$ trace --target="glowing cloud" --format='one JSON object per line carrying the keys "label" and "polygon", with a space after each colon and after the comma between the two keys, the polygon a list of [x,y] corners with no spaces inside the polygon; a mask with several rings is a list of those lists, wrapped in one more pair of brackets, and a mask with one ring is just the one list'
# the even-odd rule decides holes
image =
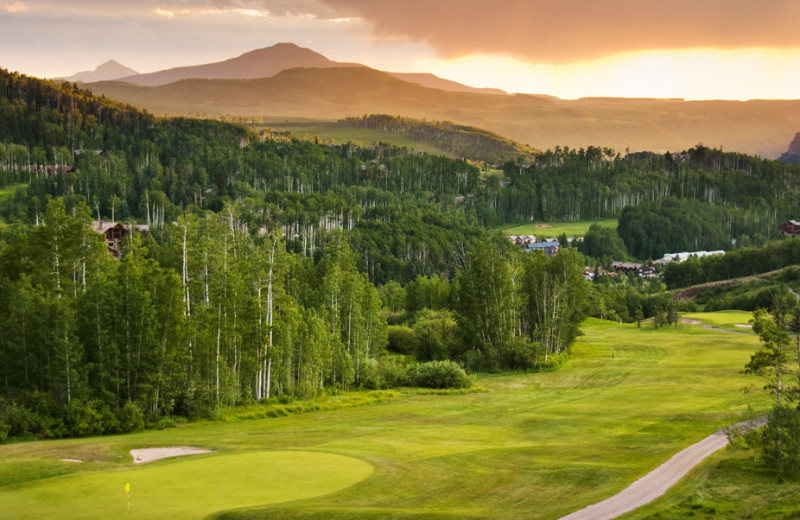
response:
{"label": "glowing cloud", "polygon": [[0,6],[0,10],[5,12],[12,13],[20,12],[28,10],[27,6],[18,0],[16,3],[9,5],[4,5]]}
{"label": "glowing cloud", "polygon": [[175,13],[169,10],[165,10],[160,8],[156,8],[152,11],[157,15],[162,16],[169,18],[173,18]]}
{"label": "glowing cloud", "polygon": [[740,50],[698,49],[678,51],[645,51],[625,53],[588,61],[560,65],[527,63],[515,58],[490,55],[479,55],[450,60],[432,60],[420,62],[420,66],[462,83],[480,87],[498,87],[511,92],[555,94],[563,98],[574,98],[594,96],[609,97],[643,97],[666,98],[679,97],[692,100],[707,99],[723,99],[742,100],[759,98],[792,99],[797,97],[796,86],[800,81],[800,49],[780,50],[754,48]]}

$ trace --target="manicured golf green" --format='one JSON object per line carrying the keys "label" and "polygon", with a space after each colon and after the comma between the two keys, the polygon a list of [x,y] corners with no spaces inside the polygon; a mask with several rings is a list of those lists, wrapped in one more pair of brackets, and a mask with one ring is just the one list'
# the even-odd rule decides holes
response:
{"label": "manicured golf green", "polygon": [[[678,451],[737,419],[749,406],[764,411],[770,403],[761,393],[744,394],[740,388],[756,383],[742,368],[759,344],[755,336],[706,330],[694,325],[656,329],[589,320],[568,362],[557,372],[484,375],[477,382],[489,391],[458,395],[419,395],[360,407],[268,419],[193,424],[179,428],[117,437],[21,443],[0,446],[0,511],[7,504],[31,504],[31,487],[75,479],[74,495],[90,491],[77,483],[89,483],[89,471],[110,470],[102,475],[131,471],[130,448],[193,445],[218,450],[218,454],[197,459],[212,465],[239,454],[243,457],[266,450],[311,450],[361,459],[375,469],[370,476],[334,493],[279,503],[273,498],[219,506],[206,503],[204,511],[209,516],[234,507],[244,508],[222,515],[226,518],[556,518],[616,493]],[[197,472],[177,460],[156,462],[178,480],[196,478]],[[108,518],[100,505],[85,512],[83,518]],[[84,458],[84,464],[59,462],[62,457]],[[54,497],[42,495],[39,501],[50,507]],[[73,507],[70,497],[63,499],[62,510]],[[81,477],[44,478],[70,473]]]}
{"label": "manicured golf green", "polygon": [[528,223],[510,227],[502,226],[497,228],[505,235],[526,235],[531,234],[544,237],[557,237],[558,235],[565,234],[570,238],[584,236],[592,224],[596,224],[606,227],[616,228],[618,224],[617,219],[608,219],[604,220],[587,220],[577,221]]}
{"label": "manicured golf green", "polygon": [[734,310],[721,311],[704,313],[682,313],[681,318],[701,321],[702,324],[709,325],[723,329],[740,332],[748,332],[752,333],[752,328],[748,322],[752,317],[752,312]]}
{"label": "manicured golf green", "polygon": [[[363,479],[372,473],[371,465],[359,459],[326,453],[294,451],[266,451],[200,457],[195,455],[119,471],[94,472],[42,480],[15,488],[0,488],[0,502],[4,518],[34,519],[51,518],[69,519],[123,517],[127,512],[129,495],[131,518],[151,519],[203,518],[210,512],[312,497],[337,491]],[[130,495],[125,492],[125,484],[130,484]]]}

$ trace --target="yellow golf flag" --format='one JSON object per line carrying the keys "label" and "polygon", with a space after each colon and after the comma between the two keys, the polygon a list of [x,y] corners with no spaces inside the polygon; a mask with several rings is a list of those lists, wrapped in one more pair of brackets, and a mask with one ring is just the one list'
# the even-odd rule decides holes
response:
{"label": "yellow golf flag", "polygon": [[128,493],[130,492],[130,484],[128,483],[126,483],[125,488],[125,492]]}

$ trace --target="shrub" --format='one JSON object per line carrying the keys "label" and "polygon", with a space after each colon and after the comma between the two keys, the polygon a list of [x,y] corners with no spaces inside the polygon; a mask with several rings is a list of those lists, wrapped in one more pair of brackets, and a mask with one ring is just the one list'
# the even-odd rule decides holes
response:
{"label": "shrub", "polygon": [[67,413],[66,420],[69,430],[69,435],[77,437],[95,435],[103,433],[103,427],[101,413],[95,408],[94,403],[84,403],[77,399],[72,399],[67,406]]}
{"label": "shrub", "polygon": [[415,379],[418,386],[428,388],[466,388],[470,386],[471,382],[469,378],[462,368],[457,363],[447,360],[442,361],[434,361],[421,364],[417,369]]}
{"label": "shrub", "polygon": [[388,349],[394,352],[401,354],[409,355],[414,352],[415,344],[415,335],[414,330],[409,327],[400,325],[390,325],[388,328]]}
{"label": "shrub", "polygon": [[413,386],[418,365],[416,361],[413,357],[394,354],[386,354],[377,360],[369,360],[363,363],[361,370],[360,380],[360,384],[362,388],[374,390],[391,388],[395,388],[403,386]]}
{"label": "shrub", "polygon": [[144,429],[145,424],[144,415],[137,405],[131,401],[127,401],[118,414],[119,424],[119,430],[124,433],[128,433]]}

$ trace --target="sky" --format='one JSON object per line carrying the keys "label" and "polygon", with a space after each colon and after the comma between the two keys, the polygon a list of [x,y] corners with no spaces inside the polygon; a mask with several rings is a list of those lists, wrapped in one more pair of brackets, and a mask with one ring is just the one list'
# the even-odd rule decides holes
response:
{"label": "sky", "polygon": [[391,72],[428,72],[472,86],[501,88],[509,92],[550,94],[567,99],[590,96],[679,98],[692,99],[800,99],[800,0],[163,0],[0,0],[0,67],[39,77],[61,77],[92,69],[111,58],[140,72],[219,61],[284,41],[307,47],[335,61],[356,62]]}

